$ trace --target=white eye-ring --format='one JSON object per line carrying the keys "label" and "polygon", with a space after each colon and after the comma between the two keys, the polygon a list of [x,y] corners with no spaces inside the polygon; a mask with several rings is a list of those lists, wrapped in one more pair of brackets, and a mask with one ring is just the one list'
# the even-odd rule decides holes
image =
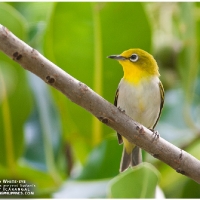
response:
{"label": "white eye-ring", "polygon": [[132,54],[129,59],[131,60],[129,61],[136,62],[139,58],[137,54]]}

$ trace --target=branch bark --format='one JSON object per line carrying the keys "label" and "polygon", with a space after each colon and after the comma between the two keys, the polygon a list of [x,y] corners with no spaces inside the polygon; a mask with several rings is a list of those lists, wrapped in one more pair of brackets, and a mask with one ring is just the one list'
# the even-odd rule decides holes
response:
{"label": "branch bark", "polygon": [[91,113],[103,123],[112,128],[128,139],[131,142],[142,148],[153,156],[169,165],[179,173],[189,177],[200,184],[200,161],[191,155],[168,142],[160,137],[155,139],[155,137],[150,130],[134,121],[133,120],[110,103],[97,94],[86,85],[71,76],[41,55],[38,51],[32,48],[22,41],[13,34],[4,26],[0,25],[0,50],[6,54],[12,59],[20,64],[24,69],[28,70],[38,76],[45,82],[63,93],[68,98]]}

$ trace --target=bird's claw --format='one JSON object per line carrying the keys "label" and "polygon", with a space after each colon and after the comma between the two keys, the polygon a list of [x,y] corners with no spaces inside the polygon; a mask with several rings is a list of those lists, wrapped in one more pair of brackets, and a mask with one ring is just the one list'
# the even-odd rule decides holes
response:
{"label": "bird's claw", "polygon": [[159,138],[160,136],[157,130],[151,129],[150,129],[153,133],[153,138],[152,142],[153,142]]}
{"label": "bird's claw", "polygon": [[120,107],[117,108],[122,112],[125,113],[125,110]]}

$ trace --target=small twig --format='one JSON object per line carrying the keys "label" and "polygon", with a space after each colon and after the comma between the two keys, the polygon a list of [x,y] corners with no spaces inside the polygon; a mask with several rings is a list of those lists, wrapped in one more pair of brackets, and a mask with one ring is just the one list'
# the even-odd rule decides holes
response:
{"label": "small twig", "polygon": [[134,143],[158,159],[164,162],[176,170],[177,172],[189,177],[199,183],[200,183],[200,161],[191,155],[168,142],[160,137],[152,142],[155,136],[149,129],[135,122],[129,117],[93,91],[86,85],[77,80],[48,60],[37,51],[33,49],[14,35],[6,28],[0,25],[0,50],[17,62],[25,69],[30,71],[35,74],[48,84],[60,91],[72,101],[90,112],[106,125],[109,126],[125,137],[131,142]]}

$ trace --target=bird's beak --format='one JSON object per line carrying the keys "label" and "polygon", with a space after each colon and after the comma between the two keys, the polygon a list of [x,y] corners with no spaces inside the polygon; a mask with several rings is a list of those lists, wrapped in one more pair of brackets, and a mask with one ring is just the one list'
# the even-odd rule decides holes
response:
{"label": "bird's beak", "polygon": [[106,57],[109,58],[117,60],[126,60],[126,58],[120,55],[113,55]]}

